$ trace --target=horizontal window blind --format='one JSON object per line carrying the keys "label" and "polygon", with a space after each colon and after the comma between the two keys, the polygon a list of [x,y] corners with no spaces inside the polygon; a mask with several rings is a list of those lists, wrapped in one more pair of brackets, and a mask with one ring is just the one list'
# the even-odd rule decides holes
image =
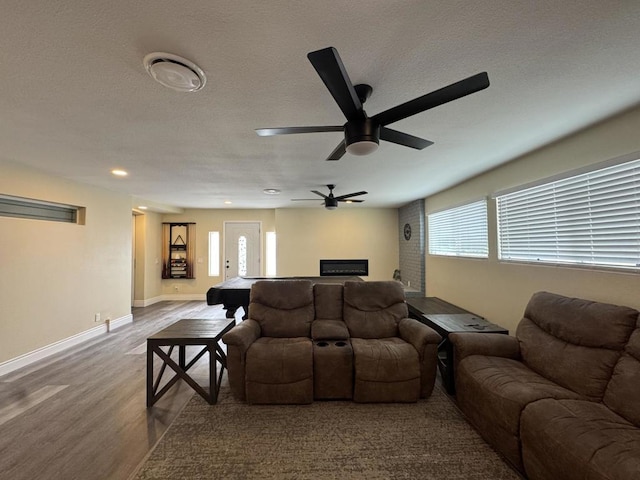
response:
{"label": "horizontal window blind", "polygon": [[499,258],[505,260],[598,266],[636,269],[640,267],[640,159],[630,162],[601,169],[496,197],[498,217]]}
{"label": "horizontal window blind", "polygon": [[428,215],[429,253],[435,255],[488,258],[488,252],[487,205],[486,200],[479,201]]}
{"label": "horizontal window blind", "polygon": [[0,195],[0,216],[14,217],[21,218],[54,221],[72,223],[78,223],[78,207],[17,197],[13,197],[5,195]]}

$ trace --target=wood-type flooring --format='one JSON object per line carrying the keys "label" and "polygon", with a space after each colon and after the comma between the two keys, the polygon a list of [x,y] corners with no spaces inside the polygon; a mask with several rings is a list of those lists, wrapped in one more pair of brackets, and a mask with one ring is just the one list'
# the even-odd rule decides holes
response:
{"label": "wood-type flooring", "polygon": [[[133,322],[74,347],[0,377],[0,480],[45,479],[112,480],[128,479],[195,392],[181,380],[150,409],[146,409],[146,337],[183,318],[225,318],[221,306],[209,306],[203,301],[175,302],[164,301],[145,308],[133,308]],[[200,384],[206,384],[208,359],[206,354],[190,372]]]}

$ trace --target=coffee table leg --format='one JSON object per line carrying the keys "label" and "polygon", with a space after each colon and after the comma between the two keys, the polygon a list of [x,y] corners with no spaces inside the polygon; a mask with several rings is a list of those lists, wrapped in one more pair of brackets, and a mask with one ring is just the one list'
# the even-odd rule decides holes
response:
{"label": "coffee table leg", "polygon": [[180,345],[179,348],[179,364],[182,369],[185,369],[186,361],[186,345]]}
{"label": "coffee table leg", "polygon": [[153,403],[153,351],[149,341],[147,341],[147,388],[146,397],[147,395],[146,403],[147,407],[151,407]]}
{"label": "coffee table leg", "polygon": [[209,383],[210,393],[209,395],[210,399],[209,403],[214,405],[217,401],[218,390],[217,389],[217,361],[216,348],[217,342],[212,343],[214,344],[209,343],[207,347],[209,354]]}
{"label": "coffee table leg", "polygon": [[440,360],[441,372],[444,385],[446,390],[449,395],[455,395],[455,385],[453,353],[453,345],[447,335],[442,342],[442,346],[444,351],[444,359]]}

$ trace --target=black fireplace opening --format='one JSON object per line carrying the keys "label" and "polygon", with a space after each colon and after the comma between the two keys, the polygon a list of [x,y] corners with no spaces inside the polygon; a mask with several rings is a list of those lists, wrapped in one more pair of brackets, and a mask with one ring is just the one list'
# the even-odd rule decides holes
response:
{"label": "black fireplace opening", "polygon": [[368,259],[362,259],[348,260],[344,259],[338,260],[320,259],[320,276],[368,276]]}

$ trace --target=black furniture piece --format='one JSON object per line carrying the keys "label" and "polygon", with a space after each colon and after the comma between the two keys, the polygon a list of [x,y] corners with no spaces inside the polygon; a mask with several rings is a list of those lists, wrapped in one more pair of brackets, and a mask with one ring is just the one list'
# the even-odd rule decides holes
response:
{"label": "black furniture piece", "polygon": [[[223,335],[235,326],[235,319],[183,319],[147,338],[147,407],[153,406],[178,380],[182,379],[190,385],[196,392],[210,404],[216,403],[221,380],[226,364],[226,355],[219,343]],[[203,389],[193,378],[189,376],[188,371],[205,353],[209,353],[209,392]],[[187,364],[186,360],[186,350],[187,344],[204,347]],[[176,374],[161,387],[161,380],[168,365]],[[163,361],[157,378],[154,380],[154,359],[156,355]],[[178,363],[171,357],[176,346],[178,346]],[[221,364],[220,371],[217,375],[217,363]],[[169,347],[166,353],[161,347]]]}
{"label": "black furniture piece", "polygon": [[315,283],[337,283],[344,284],[345,281],[362,281],[361,277],[353,276],[322,276],[314,277],[295,276],[291,277],[236,277],[218,284],[209,289],[206,296],[208,305],[213,305],[222,304],[225,310],[227,318],[234,318],[236,310],[241,306],[244,311],[243,319],[248,318],[248,308],[250,301],[250,294],[251,286],[256,282],[260,280],[309,280]]}
{"label": "black furniture piece", "polygon": [[450,333],[457,332],[490,333],[509,334],[508,330],[498,325],[492,323],[479,316],[436,297],[407,297],[407,303],[410,316],[424,323],[441,335],[443,339],[438,347],[438,365],[446,391],[451,395],[455,395],[455,377],[453,355],[453,346],[448,338]]}

